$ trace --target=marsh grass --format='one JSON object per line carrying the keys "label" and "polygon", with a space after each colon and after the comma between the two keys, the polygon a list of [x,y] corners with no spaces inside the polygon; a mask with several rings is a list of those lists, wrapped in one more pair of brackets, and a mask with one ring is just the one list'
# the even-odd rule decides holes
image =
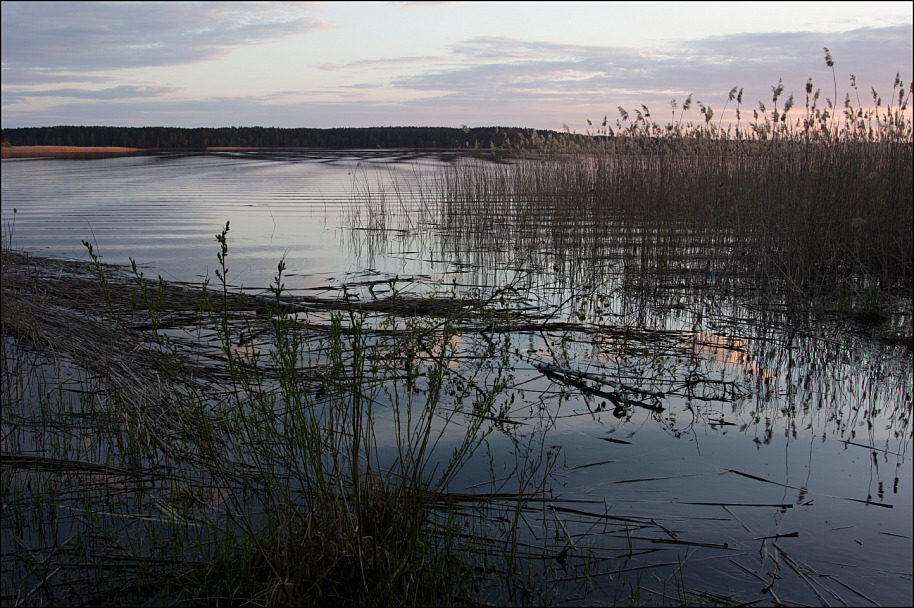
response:
{"label": "marsh grass", "polygon": [[897,78],[887,107],[875,91],[869,108],[848,98],[841,114],[831,99],[819,107],[820,92],[807,82],[805,108],[796,108],[792,94],[785,101],[783,84],[772,87],[771,104],[759,103],[753,122],[743,121],[742,90],[732,89],[726,104],[735,103],[738,122],[724,129],[709,106],[699,103],[703,120],[683,123],[684,115],[691,107],[691,97],[679,107],[674,100],[672,120],[662,127],[644,106],[632,116],[622,108],[614,130],[607,122],[583,135],[568,134],[518,143],[523,150],[506,163],[468,162],[450,167],[440,178],[440,224],[449,252],[506,252],[534,247],[552,254],[542,265],[555,273],[556,280],[578,285],[605,283],[608,275],[622,275],[625,286],[659,293],[670,286],[791,302],[795,305],[829,307],[836,297],[853,299],[853,309],[872,319],[873,294],[909,293],[914,275],[912,228],[912,142],[914,135],[908,107],[912,90]]}
{"label": "marsh grass", "polygon": [[[545,439],[554,415],[514,401],[516,355],[510,337],[518,331],[568,332],[574,327],[545,315],[515,312],[511,282],[485,296],[457,298],[452,291],[423,297],[400,293],[392,280],[389,295],[358,306],[346,298],[324,303],[285,292],[281,261],[271,291],[259,296],[238,294],[226,281],[230,258],[228,225],[217,236],[218,280],[198,287],[147,279],[134,263],[129,269],[106,265],[95,248],[87,263],[33,258],[3,250],[3,598],[10,605],[65,603],[230,605],[548,603],[594,590],[593,577],[666,565],[628,563],[646,553],[630,546],[653,542],[642,533],[661,528],[649,518],[617,518],[551,495],[550,475],[561,453]],[[611,347],[628,348],[678,336],[620,328]],[[602,522],[602,533],[627,540],[626,549],[590,550],[587,532]],[[638,391],[609,379],[567,374],[560,378],[572,391],[583,377],[604,391]],[[488,473],[472,475],[468,492],[465,468],[472,459],[488,461]],[[496,429],[511,445],[509,455],[491,450],[490,433]],[[689,394],[710,396],[699,374],[688,379]],[[605,521],[625,524],[607,532]],[[641,407],[626,397],[623,407]]]}
{"label": "marsh grass", "polygon": [[[640,321],[590,323],[615,305],[609,301],[572,302],[587,321],[559,319],[550,309],[523,310],[528,275],[487,294],[461,298],[446,290],[435,297],[401,293],[392,279],[388,296],[355,305],[353,293],[328,303],[286,293],[281,261],[271,291],[242,295],[225,282],[230,258],[227,226],[218,239],[219,279],[202,288],[146,279],[138,268],[115,268],[91,256],[89,264],[31,258],[6,250],[3,255],[3,591],[8,604],[115,603],[295,605],[330,603],[561,603],[589,598],[633,604],[735,599],[685,585],[690,571],[674,548],[730,559],[732,549],[700,539],[668,538],[676,520],[619,511],[599,500],[555,496],[549,473],[561,464],[561,450],[545,438],[570,398],[596,416],[607,406],[622,421],[644,412],[674,438],[717,425],[737,425],[761,444],[770,443],[782,414],[795,433],[824,415],[835,419],[833,433],[848,440],[886,415],[898,437],[910,434],[910,402],[890,393],[910,391],[903,369],[879,371],[887,386],[854,400],[831,377],[846,345],[840,339],[822,341],[772,322],[779,315],[766,310],[758,326],[740,320],[723,335],[652,327]],[[807,392],[791,393],[802,375],[777,379],[803,351],[815,352],[814,374],[801,381],[818,387],[819,408],[808,409]],[[752,372],[726,373],[713,361],[737,359]],[[525,364],[552,386],[531,386]],[[519,352],[539,334],[543,346]],[[688,402],[687,411],[676,412],[669,400]],[[580,468],[607,464],[596,455]],[[747,564],[759,577],[768,565]],[[107,299],[97,273],[106,275]]]}
{"label": "marsh grass", "polygon": [[218,235],[216,282],[199,289],[146,279],[134,263],[129,271],[106,265],[88,243],[89,264],[46,260],[40,262],[3,250],[3,598],[10,605],[84,602],[277,605],[448,604],[472,601],[493,577],[510,587],[518,580],[517,557],[487,529],[487,515],[495,508],[516,520],[498,533],[516,546],[517,516],[541,492],[549,462],[529,459],[520,464],[513,493],[453,494],[451,485],[511,405],[504,395],[510,380],[505,340],[486,341],[494,358],[470,357],[458,337],[464,323],[474,323],[509,285],[484,300],[460,300],[452,292],[423,298],[392,296],[363,308],[345,299],[329,303],[286,296],[281,261],[269,293],[259,297],[238,295],[227,282],[229,224]]}

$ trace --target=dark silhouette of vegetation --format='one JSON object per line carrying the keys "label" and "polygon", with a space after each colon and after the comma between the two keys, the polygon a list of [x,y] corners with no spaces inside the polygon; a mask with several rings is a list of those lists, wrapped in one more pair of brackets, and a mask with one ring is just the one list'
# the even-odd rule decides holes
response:
{"label": "dark silhouette of vegetation", "polygon": [[500,148],[518,147],[520,142],[532,139],[561,135],[557,132],[530,129],[495,127],[461,128],[435,127],[385,127],[320,129],[312,128],[236,127],[208,128],[147,127],[81,126],[54,126],[50,127],[30,127],[2,129],[2,140],[14,146],[37,145],[78,146],[111,146],[156,149],[201,149],[213,147],[306,148],[351,149],[382,148]]}

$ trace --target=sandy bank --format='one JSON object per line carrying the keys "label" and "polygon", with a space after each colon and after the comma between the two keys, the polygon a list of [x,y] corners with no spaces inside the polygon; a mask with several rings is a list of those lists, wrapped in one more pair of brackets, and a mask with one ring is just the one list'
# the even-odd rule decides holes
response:
{"label": "sandy bank", "polygon": [[2,146],[2,158],[26,158],[45,157],[70,158],[113,156],[134,154],[145,151],[140,148],[116,147],[48,146]]}

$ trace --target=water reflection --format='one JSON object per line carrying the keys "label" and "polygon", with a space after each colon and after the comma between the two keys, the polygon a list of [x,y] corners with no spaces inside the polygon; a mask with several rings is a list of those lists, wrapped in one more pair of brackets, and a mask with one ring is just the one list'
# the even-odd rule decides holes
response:
{"label": "water reflection", "polygon": [[[858,579],[862,555],[869,580],[884,581],[850,591],[833,588],[821,591],[835,598],[906,597],[905,584],[887,577],[884,549],[905,566],[899,571],[910,574],[911,518],[911,495],[897,489],[911,484],[911,360],[902,348],[893,350],[854,332],[842,321],[813,324],[775,306],[758,306],[738,272],[724,282],[703,264],[687,260],[670,262],[667,270],[646,281],[643,267],[627,263],[626,227],[603,226],[599,239],[583,242],[551,221],[547,235],[504,202],[483,207],[500,211],[489,222],[443,214],[425,237],[427,254],[448,261],[458,284],[468,289],[491,289],[520,277],[513,302],[519,327],[514,338],[518,404],[537,425],[505,429],[506,443],[537,429],[549,428],[549,442],[560,446],[566,473],[557,476],[566,495],[603,504],[630,521],[664,522],[676,534],[643,537],[645,551],[657,541],[701,547],[705,564],[691,568],[714,580],[722,569],[746,586],[754,575],[767,591],[790,588],[794,598],[804,597],[802,569]],[[387,252],[414,237],[410,231],[366,234],[364,242],[374,254]],[[591,549],[599,553],[606,546],[588,534],[605,516],[593,512],[566,526],[592,540]],[[807,561],[801,566],[788,543],[803,548]],[[608,577],[626,569],[608,565]],[[784,576],[783,563],[791,564],[792,576]],[[893,529],[891,541],[885,538],[886,526]]]}

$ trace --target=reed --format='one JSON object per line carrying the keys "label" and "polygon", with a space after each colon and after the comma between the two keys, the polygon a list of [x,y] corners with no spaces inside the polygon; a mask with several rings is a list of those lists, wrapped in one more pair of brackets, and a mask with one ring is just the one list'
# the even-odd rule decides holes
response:
{"label": "reed", "polygon": [[820,108],[820,91],[807,82],[805,109],[796,107],[792,93],[785,101],[783,85],[772,86],[771,108],[760,102],[751,122],[743,121],[742,91],[731,90],[727,103],[735,102],[736,124],[723,128],[711,107],[699,103],[702,120],[683,123],[692,99],[678,107],[674,101],[672,120],[661,127],[644,105],[633,117],[622,108],[614,130],[605,118],[601,126],[583,135],[572,134],[518,145],[538,151],[517,154],[511,163],[470,162],[450,167],[440,176],[440,223],[450,252],[537,248],[555,253],[548,264],[564,281],[604,282],[607,275],[621,272],[627,284],[647,289],[670,280],[700,289],[711,278],[721,294],[733,290],[809,304],[849,293],[861,306],[871,288],[884,294],[910,290],[914,273],[912,144],[914,137],[909,111],[912,89],[897,78],[887,107],[874,90],[870,108],[848,98],[840,117],[832,99]]}

